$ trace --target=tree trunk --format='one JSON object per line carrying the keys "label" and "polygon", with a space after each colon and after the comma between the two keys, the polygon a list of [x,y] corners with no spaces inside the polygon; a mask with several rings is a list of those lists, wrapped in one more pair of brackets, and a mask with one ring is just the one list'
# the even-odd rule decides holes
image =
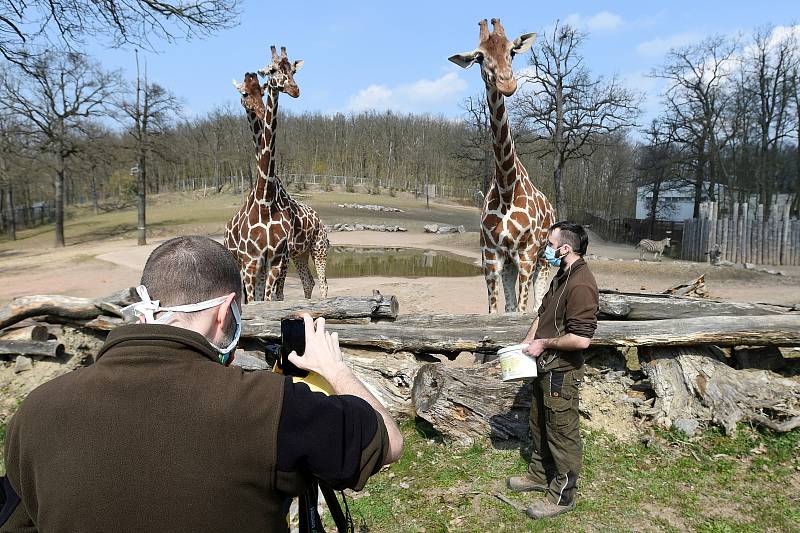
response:
{"label": "tree trunk", "polygon": [[8,305],[0,307],[0,329],[16,323],[26,318],[37,316],[59,316],[79,320],[86,320],[94,318],[102,314],[117,316],[121,316],[118,306],[98,300],[56,295],[37,295],[14,298]]}
{"label": "tree trunk", "polygon": [[778,315],[790,313],[800,315],[800,309],[794,312],[794,307],[777,305],[761,304],[692,298],[677,297],[669,295],[645,295],[630,293],[621,293],[613,291],[604,291],[600,293],[599,318],[610,320],[668,320],[709,316],[753,316]]}
{"label": "tree trunk", "polygon": [[7,195],[8,201],[8,207],[10,215],[8,221],[8,230],[9,236],[12,240],[16,240],[16,212],[13,193],[13,188],[9,186]]}
{"label": "tree trunk", "polygon": [[654,233],[655,225],[657,214],[657,208],[660,191],[660,181],[656,181],[658,182],[653,183],[653,195],[651,203],[650,214],[650,224],[649,235],[651,239],[654,237]]}
{"label": "tree trunk", "polygon": [[10,328],[0,331],[0,339],[5,340],[28,341],[47,341],[49,337],[48,330],[46,326],[39,324],[16,328]]}
{"label": "tree trunk", "polygon": [[64,200],[65,168],[63,155],[59,154],[59,166],[56,173],[55,182],[55,247],[65,247],[64,229]]}
{"label": "tree trunk", "polygon": [[565,210],[565,191],[562,176],[563,162],[557,156],[553,175],[556,194],[556,203],[555,208],[556,216],[556,220],[565,220],[568,216]]}
{"label": "tree trunk", "polygon": [[64,345],[56,341],[24,341],[0,340],[0,355],[11,356],[21,355],[30,356],[58,357],[64,353]]}
{"label": "tree trunk", "polygon": [[768,371],[758,370],[735,370],[724,362],[724,354],[714,346],[677,348],[645,347],[639,350],[641,368],[649,378],[656,395],[656,400],[651,413],[657,423],[671,428],[677,420],[694,420],[705,423],[713,422],[722,426],[727,434],[733,434],[739,421],[751,422],[765,426],[775,431],[784,432],[800,427],[800,383]]}
{"label": "tree trunk", "polygon": [[91,172],[91,182],[90,180],[92,203],[93,207],[93,211],[95,215],[99,214],[99,202],[97,186],[96,179],[96,174],[94,166]]}
{"label": "tree trunk", "polygon": [[531,381],[501,382],[499,362],[495,361],[472,368],[457,368],[439,363],[423,365],[417,373],[412,390],[412,400],[417,415],[426,420],[449,441],[465,446],[489,437],[493,440],[526,440],[528,431],[528,417],[532,395]]}
{"label": "tree trunk", "polygon": [[[382,322],[362,324],[332,324],[330,329],[337,332],[342,346],[393,352],[404,351],[415,353],[457,353],[462,351],[494,353],[501,347],[519,343],[525,336],[533,318],[530,314],[512,318],[505,315],[427,315],[402,318],[395,322]],[[752,316],[721,316],[666,320],[630,321],[600,321],[594,337],[591,342],[592,346],[676,346],[712,344],[725,346],[748,345],[796,346],[800,344],[800,314]],[[242,337],[256,337],[268,340],[280,339],[280,323],[276,321],[264,321],[259,323],[243,324]]]}
{"label": "tree trunk", "polygon": [[138,164],[138,181],[137,208],[138,236],[137,245],[146,245],[146,189],[147,183],[146,164],[146,154],[143,149],[140,153]]}

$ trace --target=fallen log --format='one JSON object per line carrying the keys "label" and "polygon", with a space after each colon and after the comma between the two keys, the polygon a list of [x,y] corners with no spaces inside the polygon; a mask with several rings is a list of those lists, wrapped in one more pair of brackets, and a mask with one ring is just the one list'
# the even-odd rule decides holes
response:
{"label": "fallen log", "polygon": [[679,296],[691,296],[701,298],[708,297],[708,292],[705,283],[705,273],[696,278],[696,279],[683,283],[677,285],[662,292],[662,294],[669,294]]}
{"label": "fallen log", "polygon": [[404,352],[391,354],[359,352],[358,354],[346,351],[343,354],[345,362],[370,391],[387,409],[396,418],[410,417],[414,415],[414,407],[412,402],[411,393],[415,378],[422,364],[410,353]]}
{"label": "fallen log", "polygon": [[785,432],[800,427],[800,383],[771,372],[762,370],[736,370],[723,362],[724,356],[716,347],[682,347],[678,348],[648,347],[639,350],[641,368],[649,378],[656,395],[656,400],[650,414],[657,423],[667,427],[680,426],[688,422],[714,423],[722,426],[727,434],[734,434],[737,422],[744,421],[759,424],[779,432]]}
{"label": "fallen log", "polygon": [[0,330],[29,317],[48,315],[60,317],[65,319],[90,320],[102,314],[117,316],[121,316],[119,306],[99,300],[56,295],[35,295],[15,298],[12,302],[0,308]]}
{"label": "fallen log", "polygon": [[[337,332],[341,346],[394,352],[403,351],[415,353],[448,353],[464,351],[494,353],[501,347],[518,343],[525,337],[531,321],[531,316],[481,315],[419,315],[412,318],[403,318],[394,323],[382,322],[359,325],[347,324],[332,324],[330,329]],[[718,345],[722,346],[751,345],[800,346],[800,314],[743,317],[722,316],[652,321],[600,321],[592,342],[592,346],[651,346]],[[280,323],[275,321],[253,321],[243,323],[242,336],[277,341],[280,337]]]}
{"label": "fallen log", "polygon": [[276,321],[299,312],[308,312],[314,318],[321,317],[339,320],[362,318],[374,320],[395,320],[399,312],[399,304],[395,296],[385,296],[375,289],[371,297],[353,297],[347,296],[335,297],[322,300],[284,301],[259,302],[243,305],[242,322],[253,321]]}
{"label": "fallen log", "polygon": [[34,341],[45,341],[49,339],[49,334],[47,326],[37,324],[16,328],[8,328],[0,332],[0,340]]}
{"label": "fallen log", "polygon": [[64,346],[57,341],[20,341],[0,340],[0,355],[9,356],[19,356],[17,355],[30,356],[57,357],[63,354]]}
{"label": "fallen log", "polygon": [[599,319],[622,320],[669,320],[683,318],[714,316],[757,316],[785,314],[797,311],[791,306],[738,302],[682,297],[667,295],[622,293],[613,291],[600,291],[599,314]]}
{"label": "fallen log", "polygon": [[467,445],[490,436],[494,440],[523,440],[527,438],[530,403],[532,396],[531,382],[501,382],[499,363],[495,361],[472,368],[455,368],[440,363],[423,365],[418,371],[412,390],[412,399],[417,415],[428,421],[448,441]]}

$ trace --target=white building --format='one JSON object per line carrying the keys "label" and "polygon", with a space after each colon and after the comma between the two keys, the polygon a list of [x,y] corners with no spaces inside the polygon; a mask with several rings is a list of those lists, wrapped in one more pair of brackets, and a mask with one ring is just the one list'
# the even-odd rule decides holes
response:
{"label": "white building", "polygon": [[[656,209],[656,220],[680,222],[693,217],[694,203],[694,185],[670,182],[662,184]],[[653,195],[651,186],[641,186],[637,188],[636,219],[649,219]],[[721,184],[715,184],[716,199],[724,199],[725,186]],[[705,182],[701,202],[709,199],[707,193],[710,184]]]}

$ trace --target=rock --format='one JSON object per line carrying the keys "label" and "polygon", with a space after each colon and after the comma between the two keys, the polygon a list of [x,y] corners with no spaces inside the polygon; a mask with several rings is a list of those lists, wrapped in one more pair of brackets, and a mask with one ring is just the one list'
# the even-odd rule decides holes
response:
{"label": "rock", "polygon": [[451,233],[464,233],[466,228],[462,225],[456,226],[441,224],[443,225],[435,224],[429,224],[424,227],[424,231],[428,233],[446,234]]}
{"label": "rock", "polygon": [[363,205],[359,204],[338,204],[338,207],[342,208],[363,209],[375,211],[396,212],[405,212],[402,209],[372,204]]}
{"label": "rock", "polygon": [[696,432],[699,426],[699,422],[694,419],[688,419],[680,418],[682,419],[677,419],[672,422],[672,427],[681,431],[688,436],[693,436]]}
{"label": "rock", "polygon": [[18,374],[25,371],[32,370],[33,366],[33,363],[31,358],[24,356],[20,355],[16,357],[16,360],[14,369],[14,373]]}

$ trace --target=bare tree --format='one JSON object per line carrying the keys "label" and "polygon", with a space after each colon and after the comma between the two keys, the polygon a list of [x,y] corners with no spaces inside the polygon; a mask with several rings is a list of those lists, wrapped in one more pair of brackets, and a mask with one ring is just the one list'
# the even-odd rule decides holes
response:
{"label": "bare tree", "polygon": [[680,171],[680,157],[677,151],[674,135],[674,120],[663,117],[652,121],[650,126],[642,132],[646,137],[645,144],[638,147],[636,161],[636,183],[640,186],[645,199],[648,193],[652,195],[650,201],[648,216],[650,220],[650,236],[653,236],[656,220],[666,204],[658,205],[662,193],[673,190],[679,185]]}
{"label": "bare tree", "polygon": [[777,179],[778,166],[777,162],[782,143],[790,132],[788,112],[791,98],[791,75],[797,66],[798,58],[796,41],[792,34],[777,36],[774,27],[764,27],[755,31],[750,45],[744,58],[745,84],[743,88],[754,105],[753,114],[759,137],[757,147],[758,152],[757,179],[760,202],[765,205],[765,216],[769,214],[772,197]]}
{"label": "bare tree", "polygon": [[690,181],[694,186],[694,217],[699,216],[699,209],[705,182],[710,181],[707,191],[713,199],[714,183],[721,171],[721,143],[720,139],[721,121],[726,103],[725,94],[726,82],[733,68],[736,43],[722,36],[713,36],[698,44],[670,50],[664,66],[652,72],[650,76],[666,80],[668,84],[664,93],[665,105],[673,123],[671,127],[676,140],[684,145],[687,156],[686,162],[693,170],[693,177]]}
{"label": "bare tree", "polygon": [[541,39],[531,55],[529,73],[520,77],[529,83],[516,99],[518,120],[534,134],[534,141],[545,139],[546,143],[536,143],[533,148],[542,155],[548,154],[553,157],[553,177],[556,196],[555,206],[559,217],[566,218],[566,194],[562,172],[567,161],[589,157],[615,133],[632,126],[638,111],[638,97],[620,85],[617,79],[593,78],[584,66],[579,50],[587,37],[570,26],[557,24],[552,32]]}
{"label": "bare tree", "polygon": [[459,105],[463,111],[466,134],[461,137],[455,157],[470,162],[467,169],[468,177],[481,183],[481,193],[485,195],[494,176],[494,163],[493,140],[491,130],[491,123],[485,95],[469,96]]}
{"label": "bare tree", "polygon": [[31,126],[31,133],[40,137],[42,151],[54,158],[55,182],[55,246],[64,246],[64,229],[65,179],[68,159],[78,153],[79,144],[76,133],[83,131],[87,119],[108,114],[112,97],[119,83],[119,74],[106,72],[84,56],[76,53],[54,54],[48,53],[23,70],[19,78],[5,76],[0,87],[0,106],[9,112],[18,116]]}
{"label": "bare tree", "polygon": [[9,61],[19,64],[30,64],[31,59],[38,57],[38,50],[66,47],[71,52],[91,38],[112,46],[129,44],[152,49],[151,39],[155,38],[171,42],[180,37],[189,38],[206,35],[216,30],[231,27],[238,16],[240,0],[0,0],[0,53]]}
{"label": "bare tree", "polygon": [[20,124],[11,116],[3,112],[0,116],[0,228],[6,231],[12,240],[16,240],[16,226],[13,169],[13,160],[18,157],[21,151],[20,140]]}
{"label": "bare tree", "polygon": [[796,65],[792,73],[791,96],[794,108],[795,116],[795,121],[794,125],[796,138],[795,147],[795,167],[794,190],[794,195],[791,207],[792,216],[796,218],[800,215],[800,65]]}
{"label": "bare tree", "polygon": [[148,159],[153,147],[153,137],[164,134],[171,125],[173,118],[179,114],[181,106],[179,99],[158,84],[148,82],[146,72],[142,81],[139,71],[138,52],[137,55],[137,77],[135,85],[135,96],[133,101],[124,100],[120,106],[127,118],[133,121],[129,134],[133,137],[137,163],[134,167],[137,177],[138,245],[146,245],[146,198],[148,179],[147,171]]}

